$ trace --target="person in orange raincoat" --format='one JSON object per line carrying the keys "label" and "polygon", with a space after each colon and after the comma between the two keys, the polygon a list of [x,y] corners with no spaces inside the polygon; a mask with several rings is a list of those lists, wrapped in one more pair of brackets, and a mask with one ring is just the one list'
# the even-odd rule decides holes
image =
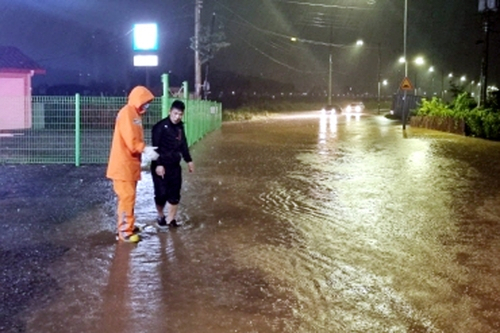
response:
{"label": "person in orange raincoat", "polygon": [[117,114],[109,159],[106,176],[113,181],[113,187],[117,197],[118,205],[117,209],[118,219],[117,225],[118,229],[118,238],[123,241],[134,243],[140,241],[140,237],[135,231],[134,227],[135,221],[134,209],[136,197],[136,189],[137,183],[141,178],[141,155],[154,161],[159,155],[154,151],[155,147],[147,147],[144,141],[142,121],[142,116],[147,110],[155,96],[145,87],[141,86],[136,86],[130,93],[128,97],[128,102]]}

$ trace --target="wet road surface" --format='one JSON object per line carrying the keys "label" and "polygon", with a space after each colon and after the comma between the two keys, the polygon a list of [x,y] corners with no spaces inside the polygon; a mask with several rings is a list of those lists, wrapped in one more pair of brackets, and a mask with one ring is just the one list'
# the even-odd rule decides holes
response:
{"label": "wet road surface", "polygon": [[[7,332],[384,332],[500,332],[500,218],[499,197],[500,143],[491,142],[410,127],[403,133],[401,126],[381,116],[333,117],[315,112],[284,115],[276,118],[244,123],[227,123],[191,148],[197,169],[195,175],[185,172],[180,215],[183,226],[163,233],[147,226],[139,245],[117,244],[114,238],[114,198],[110,184],[103,178],[105,166],[2,166],[0,208],[4,232],[0,236],[1,297],[0,328]],[[150,175],[143,173],[136,212],[139,224],[151,225],[155,219]]]}

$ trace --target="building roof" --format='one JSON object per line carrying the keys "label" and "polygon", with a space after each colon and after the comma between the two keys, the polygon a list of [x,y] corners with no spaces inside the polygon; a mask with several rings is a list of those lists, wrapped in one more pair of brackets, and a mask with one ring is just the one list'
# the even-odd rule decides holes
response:
{"label": "building roof", "polygon": [[10,46],[0,46],[0,72],[26,72],[33,71],[38,74],[44,74],[45,70],[33,60],[21,52],[18,48]]}

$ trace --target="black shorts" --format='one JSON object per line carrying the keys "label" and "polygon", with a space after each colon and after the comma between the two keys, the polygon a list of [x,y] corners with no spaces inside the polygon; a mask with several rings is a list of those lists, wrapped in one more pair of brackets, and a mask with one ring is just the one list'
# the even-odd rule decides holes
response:
{"label": "black shorts", "polygon": [[168,165],[164,166],[165,170],[165,174],[163,178],[157,175],[153,167],[152,166],[151,171],[154,187],[155,203],[160,206],[165,206],[166,202],[176,206],[180,201],[180,193],[182,182],[182,169],[180,165]]}

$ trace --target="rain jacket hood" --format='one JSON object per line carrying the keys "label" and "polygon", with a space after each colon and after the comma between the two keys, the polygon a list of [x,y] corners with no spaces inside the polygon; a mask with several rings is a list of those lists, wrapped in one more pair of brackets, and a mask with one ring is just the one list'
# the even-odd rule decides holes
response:
{"label": "rain jacket hood", "polygon": [[128,104],[134,107],[136,110],[140,110],[140,107],[148,102],[152,101],[154,99],[154,95],[152,94],[150,90],[143,86],[135,86],[137,87],[133,88],[128,97]]}

